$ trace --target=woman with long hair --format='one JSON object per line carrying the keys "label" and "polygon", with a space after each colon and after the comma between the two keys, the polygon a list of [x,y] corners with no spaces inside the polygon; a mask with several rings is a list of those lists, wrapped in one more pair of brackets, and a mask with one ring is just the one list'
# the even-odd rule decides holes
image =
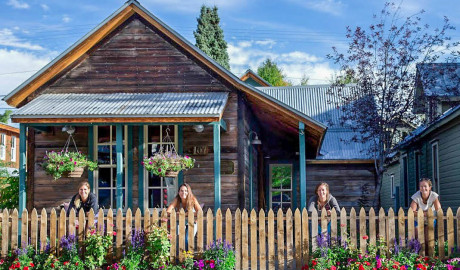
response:
{"label": "woman with long hair", "polygon": [[327,216],[331,216],[331,211],[334,207],[338,214],[340,212],[340,208],[338,204],[336,199],[330,193],[328,183],[322,182],[316,186],[315,191],[315,195],[310,198],[308,205],[308,211],[311,212],[315,209],[318,211],[318,215],[320,218],[322,210],[326,211]]}
{"label": "woman with long hair", "polygon": [[171,203],[168,207],[167,209],[167,213],[170,214],[173,208],[174,209],[175,209],[177,214],[179,212],[181,208],[184,209],[185,212],[189,212],[191,210],[196,213],[197,212],[202,208],[193,194],[191,187],[187,183],[183,183],[179,188],[178,193]]}
{"label": "woman with long hair", "polygon": [[94,214],[98,214],[98,208],[97,196],[93,193],[90,190],[90,186],[88,182],[84,181],[79,184],[78,189],[78,193],[73,196],[70,202],[69,206],[67,210],[67,215],[69,215],[71,210],[71,209],[75,209],[77,216],[81,208],[82,209],[87,213],[93,208]]}

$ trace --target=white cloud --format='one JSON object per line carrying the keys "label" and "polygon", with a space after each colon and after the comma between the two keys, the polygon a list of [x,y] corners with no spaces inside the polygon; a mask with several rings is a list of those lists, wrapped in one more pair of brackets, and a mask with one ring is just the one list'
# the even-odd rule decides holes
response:
{"label": "white cloud", "polygon": [[71,18],[67,15],[63,15],[62,20],[64,23],[69,23],[71,20]]}
{"label": "white cloud", "polygon": [[50,9],[48,5],[44,4],[39,5],[41,6],[41,7],[44,11],[48,11]]}
{"label": "white cloud", "polygon": [[55,53],[44,55],[38,56],[31,53],[14,50],[0,49],[0,94],[7,94],[13,90],[49,62],[50,62]]}
{"label": "white cloud", "polygon": [[9,0],[7,3],[7,5],[11,6],[16,9],[26,9],[30,8],[29,4],[25,3],[26,2],[21,2],[18,0]]}
{"label": "white cloud", "polygon": [[12,33],[14,32],[9,29],[5,28],[0,30],[0,45],[11,47],[26,49],[31,50],[44,50],[42,49],[44,48],[39,45],[35,45],[25,41],[21,40]]}
{"label": "white cloud", "polygon": [[144,6],[153,11],[157,10],[162,9],[172,10],[176,12],[188,13],[192,13],[199,14],[200,7],[203,5],[212,6],[216,5],[220,10],[225,9],[229,9],[237,7],[239,8],[244,7],[247,2],[244,0],[235,0],[231,1],[225,0],[190,0],[186,1],[180,0],[171,0],[167,1],[161,0],[145,0],[141,2]]}
{"label": "white cloud", "polygon": [[256,70],[259,65],[268,58],[274,60],[283,71],[287,78],[289,80],[294,84],[300,84],[300,81],[304,74],[309,78],[309,84],[328,84],[332,74],[337,71],[330,67],[328,62],[324,59],[308,53],[299,51],[294,51],[282,53],[275,53],[266,48],[273,44],[256,41],[249,41],[247,42],[240,42],[235,44],[230,42],[228,45],[228,51],[230,59],[230,63],[231,69],[236,75],[240,75],[249,68]]}
{"label": "white cloud", "polygon": [[342,14],[344,6],[344,4],[339,0],[289,0],[292,2],[307,9],[318,11],[334,15],[338,15]]}

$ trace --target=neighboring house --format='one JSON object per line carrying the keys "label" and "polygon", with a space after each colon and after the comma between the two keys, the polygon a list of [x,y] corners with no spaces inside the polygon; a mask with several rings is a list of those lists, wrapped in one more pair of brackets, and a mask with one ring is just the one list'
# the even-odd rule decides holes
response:
{"label": "neighboring house", "polygon": [[19,167],[19,149],[18,145],[19,139],[19,129],[0,122],[0,167],[7,168],[8,172],[12,175]]}
{"label": "neighboring house", "polygon": [[460,63],[425,63],[417,65],[417,75],[414,108],[414,112],[425,116],[428,122],[431,122],[455,105],[460,104]]}
{"label": "neighboring house", "polygon": [[[187,181],[192,187],[194,193],[205,208],[256,208],[303,207],[317,182],[331,180],[333,193],[349,193],[349,202],[342,202],[343,206],[358,206],[357,200],[362,197],[361,187],[366,181],[373,185],[374,178],[369,159],[352,149],[337,152],[337,147],[346,147],[336,142],[349,133],[326,132],[327,125],[316,115],[276,97],[266,89],[259,89],[245,83],[211,59],[140,5],[137,1],[131,0],[62,54],[4,98],[8,104],[17,108],[11,119],[20,124],[21,153],[27,154],[27,161],[21,159],[20,185],[27,185],[27,208],[55,207],[70,199],[77,191],[78,181],[88,180],[102,207],[151,209],[166,206],[173,198],[180,184]],[[69,136],[61,129],[69,124],[76,127],[75,138],[78,148],[100,163],[95,173],[84,173],[80,180],[64,178],[55,181],[42,170],[41,164],[46,151],[61,150]],[[163,139],[167,130],[179,154],[186,154],[196,159],[196,166],[174,178],[162,178],[148,174],[141,164],[143,157],[151,155],[166,143]],[[26,193],[20,192],[20,208],[24,208]],[[350,159],[350,153],[357,154]]]}
{"label": "neighboring house", "polygon": [[[456,209],[460,203],[460,187],[458,183],[460,175],[460,105],[447,111],[440,117],[429,125],[425,125],[418,128],[402,141],[397,148],[398,152],[395,156],[390,158],[387,171],[384,176],[381,197],[381,203],[383,207],[393,207],[399,203],[399,206],[407,208],[411,201],[410,197],[418,190],[418,180],[425,177],[431,179],[433,183],[433,190],[439,194],[443,208],[451,207]],[[395,190],[399,190],[399,194],[395,194]]]}

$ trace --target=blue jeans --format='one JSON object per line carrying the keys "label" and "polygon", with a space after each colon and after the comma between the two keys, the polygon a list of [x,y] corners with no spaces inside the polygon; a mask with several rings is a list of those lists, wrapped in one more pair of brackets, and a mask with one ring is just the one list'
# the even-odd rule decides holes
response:
{"label": "blue jeans", "polygon": [[[327,232],[330,236],[331,232],[331,224],[332,223],[328,222],[327,227]],[[321,226],[319,223],[318,228],[318,234],[321,234],[322,233]]]}

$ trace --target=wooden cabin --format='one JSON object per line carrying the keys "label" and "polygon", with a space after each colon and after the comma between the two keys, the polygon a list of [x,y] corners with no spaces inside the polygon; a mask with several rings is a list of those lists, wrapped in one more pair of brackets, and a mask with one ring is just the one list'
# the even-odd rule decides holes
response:
{"label": "wooden cabin", "polygon": [[[152,208],[165,207],[177,193],[177,187],[184,182],[189,183],[200,203],[211,209],[262,208],[289,208],[306,207],[307,195],[318,181],[309,183],[307,176],[334,174],[340,180],[332,186],[334,191],[347,192],[347,186],[342,184],[346,172],[353,174],[354,169],[345,162],[313,162],[318,158],[326,133],[327,125],[241,80],[218,64],[135,1],[131,0],[71,47],[4,98],[9,105],[18,107],[11,119],[20,124],[20,208],[52,208],[68,201],[77,191],[78,182],[89,180],[102,208]],[[41,164],[47,151],[57,151],[63,148],[69,136],[62,128],[75,127],[74,139],[77,147],[100,165],[95,172],[85,172],[80,179],[62,178],[55,181],[42,170]],[[196,166],[174,178],[162,178],[149,174],[141,164],[143,157],[149,156],[167,143],[172,143],[179,154],[188,155],[196,159]],[[372,174],[358,180],[368,181],[374,186],[374,178]],[[307,163],[316,164],[310,173]],[[164,141],[167,134],[172,141]]]}

